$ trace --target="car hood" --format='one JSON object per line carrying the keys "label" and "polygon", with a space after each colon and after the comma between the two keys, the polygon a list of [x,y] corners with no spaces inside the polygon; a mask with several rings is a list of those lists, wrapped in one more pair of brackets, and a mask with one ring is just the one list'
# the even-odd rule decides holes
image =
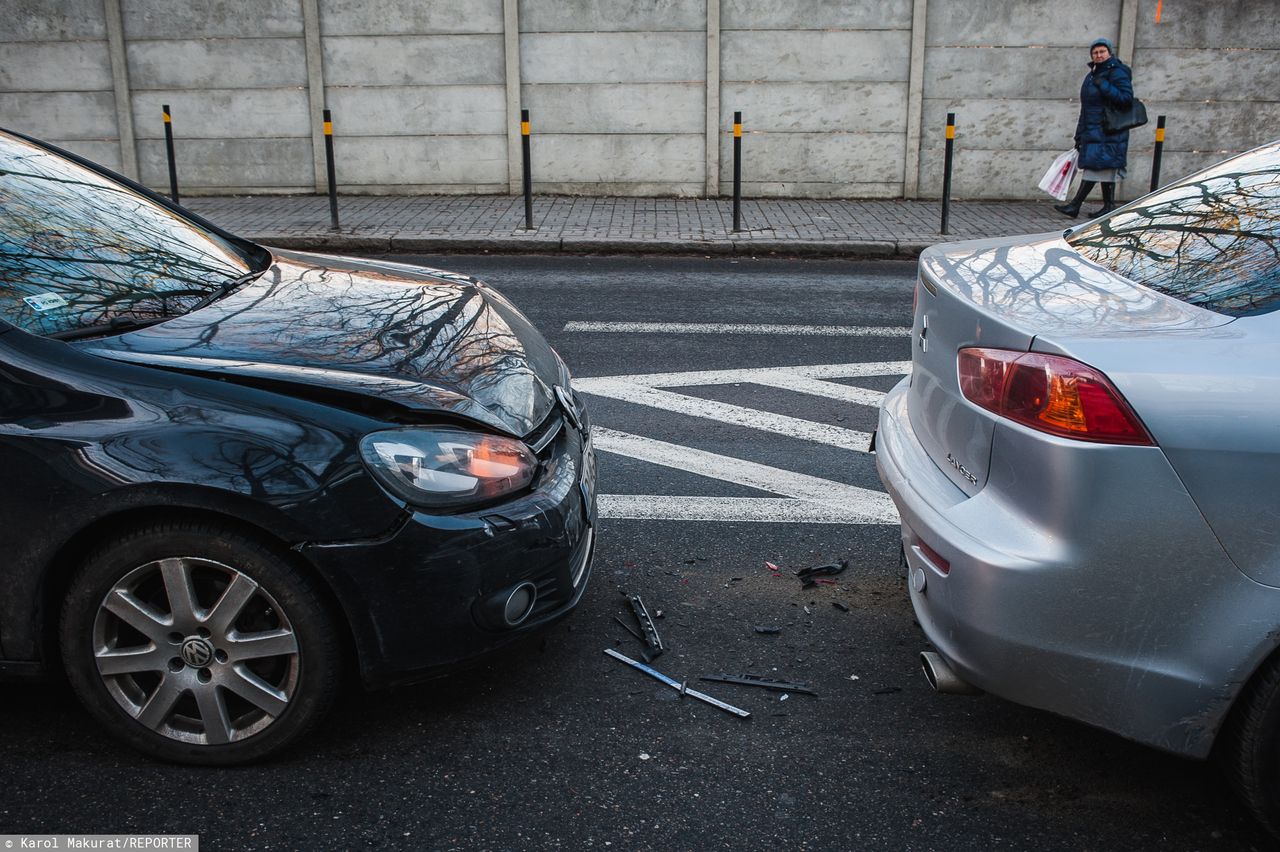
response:
{"label": "car hood", "polygon": [[559,358],[526,318],[497,292],[470,277],[407,265],[276,251],[273,264],[255,281],[207,307],[145,329],[84,344],[83,349],[111,359],[221,377],[254,380],[282,390],[370,398],[416,412],[442,412],[467,418],[519,437],[536,429],[555,404],[554,386],[568,381]]}

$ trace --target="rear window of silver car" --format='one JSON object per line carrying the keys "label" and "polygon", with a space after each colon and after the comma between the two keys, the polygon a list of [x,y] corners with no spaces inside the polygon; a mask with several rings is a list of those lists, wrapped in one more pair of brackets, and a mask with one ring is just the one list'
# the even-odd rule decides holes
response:
{"label": "rear window of silver car", "polygon": [[1176,183],[1072,232],[1067,240],[1080,254],[1134,281],[1181,300],[1220,313],[1236,317],[1269,312],[1280,307],[1280,143],[1274,143],[1232,159]]}

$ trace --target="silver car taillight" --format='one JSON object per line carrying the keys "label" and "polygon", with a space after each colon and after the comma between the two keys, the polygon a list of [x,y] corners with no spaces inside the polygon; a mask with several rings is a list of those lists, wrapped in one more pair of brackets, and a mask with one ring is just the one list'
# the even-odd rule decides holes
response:
{"label": "silver car taillight", "polygon": [[1135,445],[1155,445],[1153,438],[1120,394],[1102,373],[1076,360],[1063,356],[976,347],[961,349],[958,354],[959,385],[965,398],[984,409],[1037,430],[1063,437],[1093,442]]}

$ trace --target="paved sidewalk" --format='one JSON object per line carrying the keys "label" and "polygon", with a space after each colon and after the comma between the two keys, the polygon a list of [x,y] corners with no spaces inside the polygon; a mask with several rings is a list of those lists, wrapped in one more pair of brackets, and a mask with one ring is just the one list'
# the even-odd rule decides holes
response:
{"label": "paved sidewalk", "polygon": [[533,230],[524,230],[523,198],[507,196],[346,196],[339,199],[341,230],[331,231],[326,196],[249,196],[245,197],[192,197],[183,204],[228,230],[266,244],[311,250],[425,252],[510,252],[768,254],[883,257],[916,256],[926,246],[945,241],[1064,229],[1070,222],[1052,210],[1049,198],[1042,202],[954,201],[951,206],[949,236],[940,235],[940,203],[935,201],[755,200],[742,202],[742,233],[732,233],[732,201],[721,199],[535,197]]}

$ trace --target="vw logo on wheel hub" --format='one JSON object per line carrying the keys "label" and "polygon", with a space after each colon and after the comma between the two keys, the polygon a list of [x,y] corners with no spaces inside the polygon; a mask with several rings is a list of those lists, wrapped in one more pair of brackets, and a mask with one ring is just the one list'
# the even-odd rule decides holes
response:
{"label": "vw logo on wheel hub", "polygon": [[214,657],[213,647],[204,639],[199,637],[190,637],[181,644],[181,657],[187,665],[197,668],[202,668],[208,665]]}

